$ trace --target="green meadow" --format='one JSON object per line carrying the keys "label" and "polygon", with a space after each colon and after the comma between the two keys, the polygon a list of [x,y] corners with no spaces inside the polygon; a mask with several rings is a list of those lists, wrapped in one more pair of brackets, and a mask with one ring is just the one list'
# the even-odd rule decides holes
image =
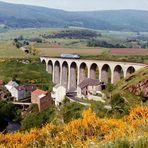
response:
{"label": "green meadow", "polygon": [[52,87],[52,79],[51,75],[47,72],[44,70],[46,69],[45,65],[41,64],[39,60],[37,59],[32,59],[28,60],[31,62],[28,64],[23,64],[23,60],[19,59],[7,60],[2,60],[1,58],[0,67],[0,80],[4,80],[5,83],[9,82],[9,81],[14,79],[18,81],[21,85],[27,85],[34,84],[38,86],[38,87],[46,90],[47,89],[51,89]]}

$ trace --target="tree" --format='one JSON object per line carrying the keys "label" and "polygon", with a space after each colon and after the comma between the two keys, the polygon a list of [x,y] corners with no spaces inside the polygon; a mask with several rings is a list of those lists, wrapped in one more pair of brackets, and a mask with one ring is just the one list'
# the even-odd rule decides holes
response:
{"label": "tree", "polygon": [[111,52],[111,50],[103,50],[100,55],[102,56],[100,57],[103,57],[105,59],[110,59],[112,55]]}
{"label": "tree", "polygon": [[7,124],[5,120],[5,119],[9,119],[10,121],[13,120],[18,120],[16,121],[20,120],[21,116],[21,115],[18,108],[16,108],[14,104],[4,101],[0,101],[0,123],[1,127],[0,125],[0,131],[4,130],[4,128],[5,128]]}
{"label": "tree", "polygon": [[23,119],[21,123],[22,123],[22,130],[28,130],[32,128],[38,128],[43,127],[41,126],[48,122],[52,121],[55,113],[55,108],[51,106],[46,110],[42,112],[39,113],[37,110],[37,106],[33,106],[32,111],[32,113],[30,113]]}

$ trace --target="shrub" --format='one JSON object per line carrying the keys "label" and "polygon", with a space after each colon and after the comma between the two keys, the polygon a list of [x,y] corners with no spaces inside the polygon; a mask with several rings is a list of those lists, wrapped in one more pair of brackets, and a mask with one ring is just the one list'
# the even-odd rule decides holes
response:
{"label": "shrub", "polygon": [[28,130],[32,128],[38,128],[43,127],[41,126],[48,122],[51,122],[53,119],[55,111],[55,108],[53,107],[51,107],[46,110],[40,113],[36,111],[33,111],[35,112],[28,114],[22,121],[22,125],[21,123],[22,127],[21,125],[22,130]]}
{"label": "shrub", "polygon": [[123,116],[128,114],[129,112],[130,106],[126,103],[124,99],[121,95],[117,93],[118,94],[114,94],[111,99],[111,104],[113,109],[112,110],[112,114],[114,114],[114,117],[118,117],[119,118],[123,117]]}
{"label": "shrub", "polygon": [[85,107],[85,106],[82,105],[78,103],[72,103],[68,102],[67,102],[65,107],[64,105],[63,112],[64,122],[67,123],[75,119],[77,119],[81,117],[81,114]]}
{"label": "shrub", "polygon": [[19,132],[14,134],[5,134],[0,133],[0,147],[17,147],[15,148],[24,147],[101,147],[105,148],[109,147],[114,148],[127,148],[125,147],[132,148],[144,148],[148,147],[147,131],[143,130],[142,126],[143,127],[147,128],[148,111],[148,107],[138,107],[131,110],[128,116],[121,119],[107,118],[102,119],[98,118],[94,112],[90,109],[86,110],[82,113],[82,118],[76,119],[72,121],[67,124],[54,125],[50,123],[45,125],[39,129],[31,129],[28,133],[27,131],[23,132]]}
{"label": "shrub", "polygon": [[0,101],[0,123],[1,127],[0,125],[0,130],[4,130],[4,129],[6,125],[5,119],[9,119],[10,121],[13,120],[19,121],[21,118],[21,113],[18,108],[16,108],[14,104],[4,101]]}

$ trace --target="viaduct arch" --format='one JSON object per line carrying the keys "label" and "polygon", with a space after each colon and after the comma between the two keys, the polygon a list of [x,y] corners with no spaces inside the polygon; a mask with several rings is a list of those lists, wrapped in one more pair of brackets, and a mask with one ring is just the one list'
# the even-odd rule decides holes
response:
{"label": "viaduct arch", "polygon": [[46,71],[53,75],[52,76],[53,82],[56,84],[60,84],[64,86],[68,89],[72,88],[76,88],[78,84],[84,80],[86,78],[99,79],[105,82],[106,83],[110,83],[114,84],[118,82],[121,78],[124,78],[129,75],[142,68],[147,66],[146,64],[136,63],[123,62],[107,61],[92,60],[74,59],[67,59],[55,58],[41,57],[40,59],[43,64],[46,64]]}

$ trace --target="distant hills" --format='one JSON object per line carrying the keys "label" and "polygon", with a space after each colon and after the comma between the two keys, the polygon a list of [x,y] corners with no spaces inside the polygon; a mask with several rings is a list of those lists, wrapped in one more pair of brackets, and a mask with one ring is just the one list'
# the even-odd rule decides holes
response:
{"label": "distant hills", "polygon": [[73,26],[74,27],[81,27],[95,29],[103,30],[122,31],[148,31],[148,11],[128,10],[123,10],[101,11],[79,12],[72,12],[55,9],[25,5],[12,4],[8,3],[0,2],[0,26],[2,26],[13,28],[44,27],[54,27],[52,28],[60,27],[60,28]]}

